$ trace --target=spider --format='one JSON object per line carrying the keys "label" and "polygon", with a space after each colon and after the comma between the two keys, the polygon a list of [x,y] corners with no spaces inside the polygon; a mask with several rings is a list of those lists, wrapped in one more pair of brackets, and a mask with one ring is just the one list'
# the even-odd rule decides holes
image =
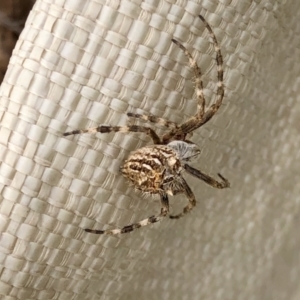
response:
{"label": "spider", "polygon": [[[128,179],[133,185],[137,189],[147,194],[159,194],[161,202],[161,210],[159,214],[151,216],[139,222],[128,225],[122,228],[103,230],[85,229],[86,232],[98,234],[112,235],[126,233],[147,225],[158,222],[167,216],[172,219],[179,219],[192,210],[196,204],[195,196],[184,178],[181,174],[185,171],[189,174],[201,180],[215,188],[222,189],[230,186],[229,181],[219,174],[220,182],[199,170],[194,168],[187,163],[201,152],[198,146],[186,139],[187,135],[208,122],[218,110],[222,103],[224,97],[223,70],[223,61],[220,49],[216,38],[210,26],[200,14],[199,17],[205,25],[213,42],[216,55],[218,85],[216,99],[215,103],[206,108],[201,75],[201,71],[196,61],[190,53],[181,43],[174,39],[171,41],[183,50],[188,59],[195,76],[195,89],[198,102],[196,114],[181,124],[180,125],[171,121],[151,115],[145,115],[133,113],[127,113],[128,116],[134,118],[164,126],[169,129],[162,137],[158,136],[152,128],[145,126],[129,125],[131,126],[111,126],[101,125],[98,127],[72,131],[64,133],[64,136],[87,133],[133,132],[144,133],[152,139],[153,144],[133,151],[120,169],[122,175]],[[169,204],[168,195],[172,196],[183,192],[188,199],[188,203],[180,214],[174,215],[169,215]]]}

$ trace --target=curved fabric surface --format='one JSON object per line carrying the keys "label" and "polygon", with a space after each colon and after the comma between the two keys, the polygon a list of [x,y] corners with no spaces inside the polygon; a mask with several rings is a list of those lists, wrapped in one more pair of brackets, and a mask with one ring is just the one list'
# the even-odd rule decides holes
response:
{"label": "curved fabric surface", "polygon": [[[280,299],[299,299],[300,293],[298,281],[300,276],[299,159],[300,138],[299,131],[299,57],[300,3],[296,1],[214,1],[100,1],[75,0],[57,1],[45,0],[36,2],[12,56],[7,74],[1,87],[0,182],[1,199],[0,212],[1,237],[0,242],[0,293],[7,299]],[[226,94],[223,106],[213,120],[193,134],[192,140],[202,148],[202,154],[194,166],[214,176],[220,172],[231,181],[231,190],[216,190],[188,176],[187,180],[197,196],[198,204],[191,214],[178,221],[169,220],[120,236],[99,236],[86,233],[83,228],[114,228],[138,221],[159,211],[160,205],[156,198],[147,198],[132,189],[119,173],[119,167],[131,151],[149,143],[149,138],[139,134],[103,134],[62,137],[64,131],[104,124],[120,125],[128,122],[126,112],[151,113],[179,123],[194,113],[196,106],[191,70],[183,53],[170,42],[173,37],[182,42],[196,57],[204,74],[205,94],[208,100],[212,99],[216,90],[216,67],[213,48],[206,31],[198,17],[200,13],[208,20],[219,40],[224,58]],[[187,201],[181,196],[171,197],[171,211],[180,211]]]}

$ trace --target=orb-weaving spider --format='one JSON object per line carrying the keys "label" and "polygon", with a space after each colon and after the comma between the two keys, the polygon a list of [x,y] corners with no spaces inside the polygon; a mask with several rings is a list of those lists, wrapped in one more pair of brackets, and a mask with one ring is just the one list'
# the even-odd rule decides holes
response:
{"label": "orb-weaving spider", "polygon": [[203,91],[203,84],[201,76],[201,71],[196,61],[186,48],[180,43],[174,39],[171,41],[184,51],[194,72],[196,94],[198,102],[196,114],[180,125],[170,121],[151,115],[143,115],[131,113],[126,114],[131,117],[158,124],[169,128],[169,131],[160,138],[152,128],[145,126],[108,126],[100,125],[99,127],[73,131],[64,133],[64,136],[86,133],[133,132],[141,132],[147,134],[153,141],[153,145],[147,146],[133,151],[120,169],[122,174],[132,183],[134,187],[145,193],[156,194],[160,196],[162,208],[160,214],[149,217],[139,222],[124,227],[120,229],[97,230],[91,229],[85,229],[86,232],[98,234],[115,234],[126,233],[143,226],[157,222],[169,214],[169,204],[168,195],[175,195],[179,193],[184,193],[188,199],[188,205],[184,207],[183,212],[177,215],[168,216],[173,219],[177,219],[183,216],[191,210],[196,204],[196,200],[192,191],[182,176],[183,170],[214,187],[220,189],[229,187],[229,181],[219,174],[221,181],[218,181],[198,170],[191,167],[188,163],[189,160],[200,153],[200,149],[193,143],[185,139],[187,134],[192,132],[209,121],[217,111],[221,105],[224,95],[223,72],[223,62],[221,52],[216,38],[210,26],[200,14],[200,18],[205,25],[213,42],[216,55],[218,84],[216,101],[206,109]]}

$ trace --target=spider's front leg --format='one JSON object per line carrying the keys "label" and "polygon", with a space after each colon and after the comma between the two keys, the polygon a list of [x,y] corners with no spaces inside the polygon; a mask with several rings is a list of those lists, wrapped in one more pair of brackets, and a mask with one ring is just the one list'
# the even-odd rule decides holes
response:
{"label": "spider's front leg", "polygon": [[221,181],[218,181],[213,178],[210,176],[204,173],[199,170],[195,169],[187,164],[186,165],[185,163],[184,168],[188,173],[197,178],[202,180],[213,187],[220,189],[231,187],[229,181],[225,178],[219,173],[218,174],[218,175],[221,179]]}
{"label": "spider's front leg", "polygon": [[119,132],[127,133],[130,132],[142,132],[146,134],[150,137],[151,137],[155,145],[156,144],[160,144],[161,142],[160,138],[159,137],[153,129],[145,126],[139,126],[135,125],[127,126],[118,126],[100,125],[100,126],[92,128],[83,129],[79,129],[64,133],[63,135],[66,136],[79,134],[88,133],[92,134],[98,132],[102,133]]}
{"label": "spider's front leg", "polygon": [[201,71],[196,61],[192,55],[181,43],[176,40],[172,39],[173,42],[182,50],[188,58],[195,75],[195,87],[197,99],[198,101],[197,110],[194,116],[190,117],[189,119],[179,126],[179,129],[176,131],[173,129],[163,136],[163,141],[169,141],[173,137],[177,135],[178,130],[185,136],[187,134],[193,131],[207,123],[215,114],[221,106],[224,96],[224,85],[223,80],[224,76],[223,65],[223,60],[219,44],[214,33],[212,29],[203,16],[199,15],[200,20],[201,19],[209,33],[210,37],[211,37],[216,54],[217,70],[217,78],[218,78],[216,99],[207,109],[205,106],[205,100],[203,90],[203,84],[201,76]]}
{"label": "spider's front leg", "polygon": [[172,42],[178,46],[181,50],[183,50],[184,54],[188,57],[190,66],[191,66],[194,72],[194,77],[195,85],[196,95],[198,102],[197,107],[197,111],[196,115],[198,119],[201,119],[205,111],[205,99],[203,90],[203,86],[202,75],[201,70],[197,63],[197,62],[190,52],[178,41],[172,38]]}
{"label": "spider's front leg", "polygon": [[165,194],[161,194],[161,205],[162,203],[161,213],[158,215],[149,217],[136,223],[131,224],[124,227],[120,229],[105,230],[101,230],[85,229],[86,232],[90,233],[108,235],[114,235],[118,234],[127,233],[139,228],[142,227],[161,221],[162,219],[168,215],[169,211],[169,205],[168,196]]}
{"label": "spider's front leg", "polygon": [[146,115],[144,114],[140,114],[128,112],[127,115],[129,117],[139,119],[144,121],[149,122],[170,128],[176,128],[179,126],[176,123],[160,117],[157,117],[151,114]]}

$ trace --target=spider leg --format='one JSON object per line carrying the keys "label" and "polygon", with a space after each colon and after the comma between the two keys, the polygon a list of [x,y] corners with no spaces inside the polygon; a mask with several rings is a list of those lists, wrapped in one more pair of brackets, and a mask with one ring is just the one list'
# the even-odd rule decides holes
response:
{"label": "spider leg", "polygon": [[184,140],[187,133],[191,132],[191,130],[186,130],[185,127],[191,127],[190,124],[194,124],[197,120],[201,120],[205,112],[205,99],[203,91],[203,86],[202,75],[201,70],[196,61],[192,55],[178,40],[172,39],[172,42],[178,46],[184,53],[189,59],[189,63],[192,68],[194,72],[195,84],[196,94],[197,100],[198,98],[197,110],[196,114],[191,118],[181,125],[171,129],[169,132],[162,136],[162,140],[165,145],[173,138],[178,139]]}
{"label": "spider leg", "polygon": [[221,105],[224,97],[225,92],[224,91],[224,84],[223,80],[224,75],[223,64],[223,58],[221,52],[221,50],[215,35],[212,29],[205,19],[204,20],[203,16],[199,15],[199,17],[205,25],[213,42],[214,48],[216,53],[217,73],[218,82],[217,85],[218,86],[217,91],[217,97],[215,103],[210,106],[203,117],[203,121],[201,123],[200,121],[200,126],[204,125],[205,123],[211,119],[211,118],[217,111]]}
{"label": "spider leg", "polygon": [[[214,33],[212,29],[203,16],[199,15],[199,17],[204,24],[209,33],[210,36],[213,42],[214,48],[216,53],[217,73],[218,82],[217,85],[217,91],[216,100],[205,112],[202,117],[195,122],[193,117],[185,123],[181,125],[182,132],[188,133],[202,126],[211,119],[218,110],[222,103],[224,96],[224,86],[223,79],[224,75],[223,66],[223,60],[219,44]],[[191,120],[193,122],[188,122]]]}
{"label": "spider leg", "polygon": [[203,90],[203,85],[201,69],[199,67],[196,61],[192,55],[190,53],[181,43],[174,39],[172,39],[172,42],[176,44],[179,48],[183,50],[184,54],[188,57],[190,66],[191,66],[194,72],[195,80],[195,84],[196,94],[198,101],[196,116],[200,119],[203,115],[205,110],[205,100]]}
{"label": "spider leg", "polygon": [[98,132],[102,133],[119,132],[127,133],[128,132],[142,132],[146,134],[151,137],[155,145],[156,144],[160,144],[161,142],[160,138],[158,136],[153,129],[149,128],[149,127],[133,125],[129,126],[112,126],[102,125],[97,127],[80,130],[80,129],[67,132],[62,135],[66,136],[73,135],[77,134],[90,133],[90,134]]}
{"label": "spider leg", "polygon": [[176,132],[174,129],[169,132],[163,136],[163,141],[169,141],[172,137],[176,136],[180,131],[183,136],[189,133],[202,126],[210,120],[218,110],[222,103],[224,96],[224,86],[223,79],[224,75],[223,66],[223,60],[220,48],[218,42],[214,33],[212,29],[203,16],[199,15],[199,17],[202,21],[208,31],[213,43],[216,54],[217,72],[218,83],[217,84],[217,93],[215,102],[206,110],[204,106],[205,104],[204,97],[202,89],[202,84],[200,68],[198,67],[196,62],[186,49],[178,42],[174,40],[172,41],[175,43],[182,49],[189,58],[191,66],[194,68],[195,75],[199,69],[199,72],[196,81],[196,85],[198,101],[198,108],[196,114],[179,126]]}
{"label": "spider leg", "polygon": [[185,206],[182,213],[175,215],[170,215],[169,218],[174,219],[178,219],[182,217],[186,214],[190,212],[195,206],[196,204],[196,200],[194,195],[192,191],[186,182],[182,177],[181,179],[182,191],[183,191],[188,199],[189,202],[187,206]]}
{"label": "spider leg", "polygon": [[128,112],[127,115],[129,117],[140,119],[144,121],[146,121],[158,124],[162,126],[169,127],[177,128],[178,126],[176,123],[163,118],[157,117],[151,114],[147,115]]}
{"label": "spider leg", "polygon": [[114,235],[118,234],[127,233],[139,228],[142,227],[161,221],[169,212],[169,204],[168,197],[166,194],[162,194],[161,197],[161,202],[162,206],[160,214],[155,216],[154,215],[147,218],[136,223],[131,224],[124,227],[120,229],[105,230],[101,230],[85,229],[86,232],[97,234],[110,235]]}
{"label": "spider leg", "polygon": [[220,174],[218,172],[218,175],[221,179],[222,181],[221,182],[216,180],[208,175],[207,175],[199,170],[195,169],[187,164],[185,164],[184,167],[187,172],[193,176],[204,181],[205,182],[215,188],[221,189],[230,187],[230,185],[229,181]]}

